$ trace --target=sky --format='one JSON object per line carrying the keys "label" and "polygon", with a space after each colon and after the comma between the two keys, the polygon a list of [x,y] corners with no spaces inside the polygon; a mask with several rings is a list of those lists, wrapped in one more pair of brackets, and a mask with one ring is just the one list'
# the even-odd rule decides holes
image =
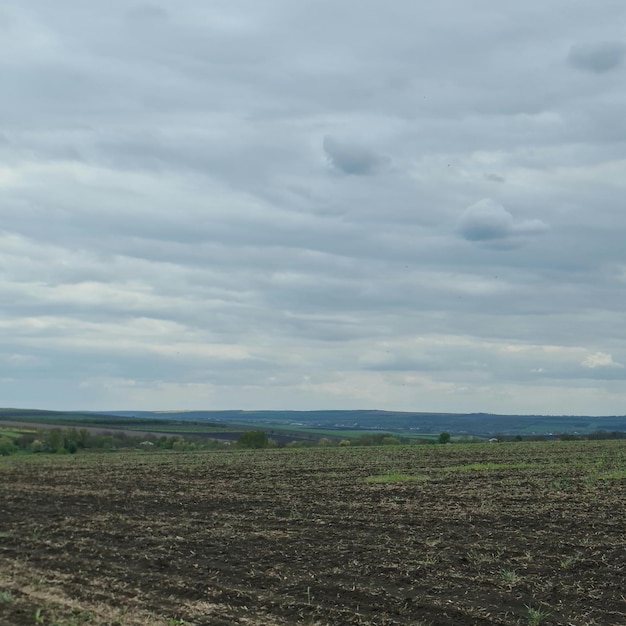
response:
{"label": "sky", "polygon": [[4,0],[0,8],[0,406],[60,409],[381,409],[416,411],[623,415],[626,411],[626,9],[624,0],[527,0],[522,3],[456,0],[436,2],[351,0],[183,0],[179,2]]}

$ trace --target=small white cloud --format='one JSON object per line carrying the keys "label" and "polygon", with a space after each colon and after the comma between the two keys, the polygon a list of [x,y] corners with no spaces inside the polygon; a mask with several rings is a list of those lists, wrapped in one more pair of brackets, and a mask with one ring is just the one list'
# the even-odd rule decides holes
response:
{"label": "small white cloud", "polygon": [[599,352],[590,354],[582,361],[581,365],[588,368],[593,369],[600,367],[613,367],[622,368],[623,365],[613,360],[612,356],[610,354]]}

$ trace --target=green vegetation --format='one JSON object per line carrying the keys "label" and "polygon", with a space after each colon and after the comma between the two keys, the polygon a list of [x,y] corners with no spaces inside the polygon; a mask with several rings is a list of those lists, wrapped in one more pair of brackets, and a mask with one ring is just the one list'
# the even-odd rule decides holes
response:
{"label": "green vegetation", "polygon": [[539,626],[546,618],[550,616],[549,612],[538,609],[525,605],[527,610],[527,622],[528,626]]}
{"label": "green vegetation", "polygon": [[519,575],[513,570],[506,570],[502,569],[499,574],[500,580],[508,585],[514,585],[518,583],[521,579]]}
{"label": "green vegetation", "polygon": [[571,567],[577,563],[582,559],[582,553],[578,552],[577,554],[571,555],[560,560],[560,564],[562,568],[567,569]]}
{"label": "green vegetation", "polygon": [[[110,415],[93,413],[0,409],[0,420],[7,420],[4,426],[0,423],[0,458],[15,454],[74,454],[89,450],[111,451],[136,449],[145,451],[154,450],[191,451],[218,448],[235,443],[243,448],[366,447],[412,446],[429,444],[480,445],[488,438],[499,440],[499,446],[523,441],[547,439],[539,425],[545,424],[585,428],[589,431],[584,434],[550,434],[550,440],[577,441],[583,438],[596,440],[619,439],[626,436],[622,431],[597,430],[598,426],[622,424],[621,418],[544,418],[540,416],[508,416],[505,432],[479,437],[458,431],[460,426],[486,425],[504,424],[501,417],[485,415],[414,414],[373,411],[254,412],[236,411],[212,412],[200,411],[178,412],[122,412]],[[450,471],[471,471],[524,469],[524,463],[513,468],[495,459],[494,461],[441,468]],[[622,469],[597,465],[597,470],[588,480],[620,480],[624,478]],[[555,490],[567,481],[567,476],[553,480]],[[439,419],[437,432],[427,432],[435,427],[435,418]],[[389,430],[382,430],[382,424],[389,425]],[[409,426],[419,420],[420,427]]]}
{"label": "green vegetation", "polygon": [[8,591],[0,591],[0,604],[5,604],[9,603],[13,601],[13,595]]}
{"label": "green vegetation", "polygon": [[359,446],[365,446],[398,445],[409,441],[405,438],[399,438],[384,432],[379,432],[375,433],[369,433],[361,435],[352,441],[352,445]]}
{"label": "green vegetation", "polygon": [[269,443],[269,440],[265,432],[260,430],[253,431],[247,431],[241,434],[237,442],[238,446],[245,448],[259,449],[267,447]]}
{"label": "green vegetation", "polygon": [[621,470],[616,470],[608,472],[604,472],[597,475],[597,479],[602,480],[622,480],[626,479],[626,469]]}
{"label": "green vegetation", "polygon": [[[218,446],[215,439],[235,443],[244,432],[264,431],[268,438],[267,447],[346,446],[391,446],[439,443],[468,444],[493,439],[506,443],[525,440],[543,440],[616,439],[626,437],[626,416],[603,417],[503,416],[484,414],[447,414],[374,411],[220,411],[118,412],[107,414],[84,412],[62,412],[20,409],[0,409],[0,455],[5,456],[19,452],[38,452],[75,453],[85,449],[117,450],[137,447],[141,441],[129,445],[119,432],[146,440],[160,449],[184,450],[205,449]],[[72,436],[63,443],[52,441],[41,432],[55,428],[63,430],[102,430],[101,437],[112,437],[93,445],[81,446]],[[602,475],[605,480],[619,479],[620,475],[605,470]],[[162,436],[171,439],[168,443],[154,441]],[[21,444],[30,437],[32,449]],[[248,447],[245,436],[241,445]]]}
{"label": "green vegetation", "polygon": [[14,453],[18,450],[17,446],[14,444],[13,440],[5,436],[0,436],[0,456],[7,456]]}
{"label": "green vegetation", "polygon": [[135,434],[130,431],[104,431],[92,432],[86,429],[78,429],[73,428],[54,428],[37,430],[15,431],[11,439],[4,434],[0,436],[0,456],[6,456],[17,453],[75,454],[81,450],[102,451],[131,450],[129,449],[189,451],[219,447],[224,445],[215,440],[204,438],[186,438],[175,436]]}
{"label": "green vegetation", "polygon": [[449,443],[451,439],[451,435],[447,432],[441,432],[439,435],[438,439],[438,443],[441,444],[445,444]]}

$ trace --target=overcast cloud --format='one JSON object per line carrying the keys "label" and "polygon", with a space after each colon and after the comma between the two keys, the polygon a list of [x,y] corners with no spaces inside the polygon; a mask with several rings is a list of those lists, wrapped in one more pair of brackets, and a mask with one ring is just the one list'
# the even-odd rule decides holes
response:
{"label": "overcast cloud", "polygon": [[275,0],[87,3],[70,0],[4,0],[0,16],[0,406],[78,409],[274,409],[371,408],[407,410],[624,414],[626,406],[626,6],[622,0],[506,3],[448,0],[437,3],[309,0]]}

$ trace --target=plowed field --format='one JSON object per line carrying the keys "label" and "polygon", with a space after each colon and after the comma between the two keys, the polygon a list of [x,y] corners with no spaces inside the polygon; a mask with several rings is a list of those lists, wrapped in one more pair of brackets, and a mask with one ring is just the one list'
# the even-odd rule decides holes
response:
{"label": "plowed field", "polygon": [[626,625],[626,442],[564,442],[367,448],[108,454],[14,457],[0,461],[0,622],[3,626],[105,624],[127,626],[322,624],[421,625]]}

